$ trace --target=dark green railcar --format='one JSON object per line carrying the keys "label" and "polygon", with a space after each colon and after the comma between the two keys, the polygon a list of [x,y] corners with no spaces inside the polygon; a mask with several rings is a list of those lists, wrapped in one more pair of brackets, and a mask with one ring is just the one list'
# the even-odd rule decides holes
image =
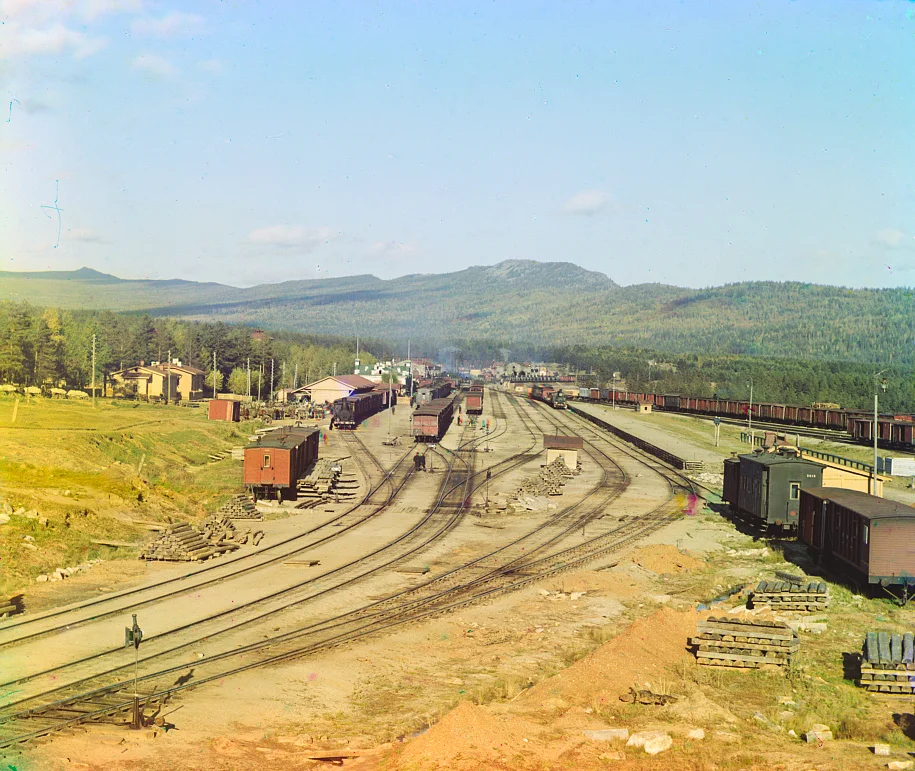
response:
{"label": "dark green railcar", "polygon": [[739,456],[739,471],[733,460],[726,462],[724,493],[725,500],[737,514],[756,523],[763,529],[774,527],[796,529],[798,525],[800,489],[819,487],[822,483],[822,466],[795,456],[776,453],[754,453]]}

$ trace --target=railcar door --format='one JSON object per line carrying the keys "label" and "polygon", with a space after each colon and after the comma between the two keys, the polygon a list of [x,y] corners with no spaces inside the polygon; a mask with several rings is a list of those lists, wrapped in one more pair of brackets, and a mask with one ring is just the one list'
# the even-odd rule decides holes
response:
{"label": "railcar door", "polygon": [[786,514],[788,523],[798,524],[799,499],[801,486],[801,481],[789,481],[789,488],[788,499],[786,503]]}
{"label": "railcar door", "polygon": [[273,462],[273,453],[265,449],[262,454],[261,465],[261,484],[268,485],[274,484],[275,480],[275,470]]}

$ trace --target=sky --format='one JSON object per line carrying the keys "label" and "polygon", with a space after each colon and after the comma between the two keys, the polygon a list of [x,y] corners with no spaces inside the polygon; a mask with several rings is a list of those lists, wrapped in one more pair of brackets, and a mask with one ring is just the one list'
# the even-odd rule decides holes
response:
{"label": "sky", "polygon": [[0,0],[0,205],[0,270],[66,270],[86,266],[127,278],[180,278],[242,285],[370,273],[386,279],[412,273],[441,273],[513,259],[574,262],[625,285],[652,282],[698,287],[750,280],[801,281],[860,287],[915,286],[915,1],[589,2],[434,2],[153,2],[146,0]]}

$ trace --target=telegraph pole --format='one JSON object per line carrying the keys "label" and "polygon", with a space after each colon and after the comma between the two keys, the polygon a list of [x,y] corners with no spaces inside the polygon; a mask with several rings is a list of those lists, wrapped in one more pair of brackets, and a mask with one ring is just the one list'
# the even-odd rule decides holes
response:
{"label": "telegraph pole", "polygon": [[273,393],[274,391],[274,360],[275,359],[271,358],[271,372],[270,383],[269,400],[272,402],[274,399]]}
{"label": "telegraph pole", "polygon": [[250,399],[251,393],[251,374],[250,361],[250,357],[247,357],[247,395]]}
{"label": "telegraph pole", "polygon": [[293,389],[297,389],[298,385],[298,362],[296,362],[295,365],[294,374]]}
{"label": "telegraph pole", "polygon": [[393,403],[392,399],[393,393],[392,389],[393,381],[393,367],[394,361],[392,357],[390,362],[389,373],[389,404],[388,439],[390,442],[391,428],[391,423],[393,411]]}
{"label": "telegraph pole", "polygon": [[96,335],[93,333],[92,342],[92,391],[93,407],[96,407]]}
{"label": "telegraph pole", "polygon": [[214,349],[213,356],[213,398],[214,400],[218,397],[216,396],[217,384],[216,353]]}
{"label": "telegraph pole", "polygon": [[170,383],[170,375],[172,358],[171,357],[171,351],[169,348],[168,352],[167,372],[166,395],[165,400],[167,405],[171,397]]}

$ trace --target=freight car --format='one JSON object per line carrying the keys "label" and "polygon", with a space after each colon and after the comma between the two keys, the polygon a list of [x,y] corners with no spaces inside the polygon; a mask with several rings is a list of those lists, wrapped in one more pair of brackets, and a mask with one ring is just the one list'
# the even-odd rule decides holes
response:
{"label": "freight car", "polygon": [[448,397],[453,392],[453,385],[452,381],[445,379],[440,379],[422,384],[417,390],[415,396],[415,404],[421,406],[430,403],[434,400]]}
{"label": "freight car", "polygon": [[296,500],[296,483],[305,473],[309,466],[317,460],[319,431],[315,428],[295,428],[289,427],[274,431],[259,437],[257,441],[246,446],[244,452],[243,479],[245,487],[253,494],[254,498],[274,498],[278,500]]}
{"label": "freight car", "polygon": [[[832,403],[816,403],[809,407],[760,402],[752,405],[752,418],[762,421],[848,432],[856,441],[869,444],[873,442],[873,416],[860,411],[843,409]],[[656,409],[683,413],[724,417],[746,421],[751,411],[751,404],[746,400],[688,396],[673,394],[657,394],[623,391],[616,391],[617,404],[649,403]],[[915,452],[915,422],[910,415],[881,416],[878,421],[878,441],[881,446]],[[574,390],[574,399],[593,401],[591,389],[579,388]],[[599,401],[604,402],[611,401],[602,389]]]}
{"label": "freight car", "polygon": [[737,516],[748,520],[764,531],[773,528],[796,529],[798,521],[800,493],[802,489],[821,486],[822,482],[822,467],[818,464],[800,458],[792,454],[772,453],[752,453],[725,460],[724,467],[723,499]]}
{"label": "freight car", "polygon": [[439,442],[453,421],[454,407],[454,398],[433,399],[429,404],[417,408],[413,413],[411,421],[411,433],[416,442]]}
{"label": "freight car", "polygon": [[860,589],[895,586],[902,588],[906,596],[915,583],[915,508],[858,491],[836,488],[816,487],[803,490],[801,496],[799,538],[826,569],[849,580]]}
{"label": "freight car", "polygon": [[332,403],[332,415],[330,427],[345,430],[354,430],[365,420],[385,408],[387,400],[387,394],[379,391],[371,391],[366,393],[356,394],[338,399]]}
{"label": "freight car", "polygon": [[483,413],[484,390],[483,385],[474,385],[470,387],[465,399],[465,410],[467,414],[479,415]]}

